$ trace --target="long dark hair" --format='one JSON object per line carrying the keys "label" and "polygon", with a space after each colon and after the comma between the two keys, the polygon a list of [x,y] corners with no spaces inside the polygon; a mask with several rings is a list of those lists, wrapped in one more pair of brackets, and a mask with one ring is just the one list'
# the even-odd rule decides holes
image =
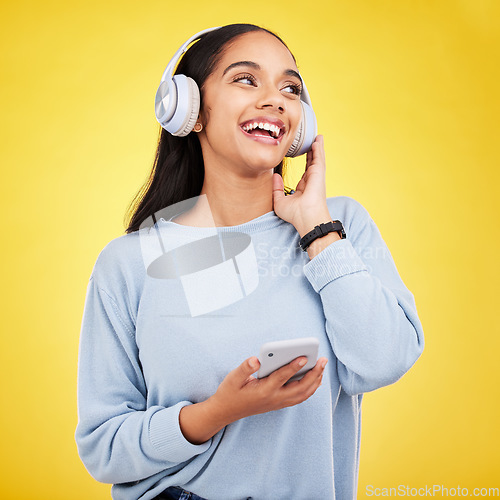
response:
{"label": "long dark hair", "polygon": [[[125,219],[126,233],[137,231],[142,222],[148,217],[162,209],[176,203],[199,195],[203,186],[204,178],[204,164],[201,147],[197,134],[191,133],[184,137],[176,137],[160,127],[159,140],[153,167],[148,179],[135,196],[128,208]],[[194,79],[200,90],[201,101],[203,101],[203,85],[219,61],[225,46],[237,36],[254,31],[266,31],[286,45],[276,34],[268,30],[252,24],[231,24],[205,34],[186,51],[179,63],[175,73],[185,75]],[[273,169],[275,173],[283,174],[283,161]]]}

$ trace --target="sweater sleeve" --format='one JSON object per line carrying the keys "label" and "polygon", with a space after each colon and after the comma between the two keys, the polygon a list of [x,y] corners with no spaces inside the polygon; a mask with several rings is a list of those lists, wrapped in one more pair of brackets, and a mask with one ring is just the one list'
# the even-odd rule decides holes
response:
{"label": "sweater sleeve", "polygon": [[184,438],[179,425],[179,411],[191,402],[182,401],[171,407],[147,406],[146,387],[141,369],[135,337],[135,327],[131,317],[119,309],[116,301],[103,289],[98,286],[95,279],[91,277],[88,285],[81,330],[78,375],[78,423],[75,436],[80,456],[90,474],[98,481],[115,484],[140,480],[170,468],[174,472],[182,468],[182,463],[207,450],[211,441],[198,445],[193,445]]}
{"label": "sweater sleeve", "polygon": [[[423,331],[417,312],[413,295],[402,282],[390,253],[371,217],[360,204],[351,199],[355,212],[346,230],[348,239],[335,241],[317,255],[304,266],[304,273],[316,292],[320,294],[326,321],[325,326],[328,337],[337,360],[337,371],[343,390],[350,395],[371,391],[397,381],[413,365],[420,355],[424,347]],[[339,217],[334,212],[331,217]]]}

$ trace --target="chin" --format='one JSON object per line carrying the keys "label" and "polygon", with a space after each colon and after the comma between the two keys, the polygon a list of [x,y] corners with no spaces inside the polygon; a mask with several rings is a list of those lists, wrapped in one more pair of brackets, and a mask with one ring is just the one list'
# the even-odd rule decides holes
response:
{"label": "chin", "polygon": [[255,170],[263,170],[267,171],[275,168],[282,161],[283,157],[274,157],[270,158],[269,155],[265,156],[263,155],[259,156],[255,155],[247,164],[251,165]]}
{"label": "chin", "polygon": [[263,168],[267,170],[275,168],[283,159],[285,155],[284,153],[280,153],[276,151],[263,151],[255,148],[246,159],[246,163],[258,169],[263,169]]}

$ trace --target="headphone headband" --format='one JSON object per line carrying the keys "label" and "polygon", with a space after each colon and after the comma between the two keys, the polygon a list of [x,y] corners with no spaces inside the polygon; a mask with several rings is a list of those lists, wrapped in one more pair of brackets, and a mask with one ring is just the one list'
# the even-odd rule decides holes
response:
{"label": "headphone headband", "polygon": [[162,76],[161,81],[166,80],[167,76],[171,78],[174,70],[177,64],[179,58],[186,52],[188,47],[191,43],[199,38],[206,33],[216,30],[220,28],[220,26],[218,27],[208,28],[197,33],[187,40],[176,52],[169,62]]}

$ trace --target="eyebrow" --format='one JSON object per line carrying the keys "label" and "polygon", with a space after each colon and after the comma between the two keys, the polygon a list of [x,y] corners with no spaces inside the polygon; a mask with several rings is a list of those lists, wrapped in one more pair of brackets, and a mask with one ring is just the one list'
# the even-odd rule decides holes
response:
{"label": "eyebrow", "polygon": [[[261,66],[252,61],[240,61],[231,64],[224,69],[223,76],[229,71],[233,68],[243,66],[250,67],[256,70],[261,70]],[[302,79],[299,73],[292,69],[288,69],[284,71],[284,75],[295,77],[302,83]]]}

